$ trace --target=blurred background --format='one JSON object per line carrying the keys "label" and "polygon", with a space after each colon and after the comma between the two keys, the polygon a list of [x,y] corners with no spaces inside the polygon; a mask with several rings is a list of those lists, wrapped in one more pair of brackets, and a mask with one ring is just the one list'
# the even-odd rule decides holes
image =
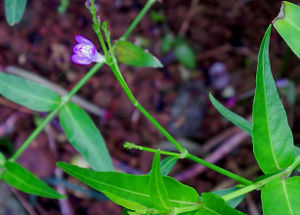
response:
{"label": "blurred background", "polygon": [[[251,119],[252,102],[255,85],[256,58],[262,38],[267,27],[277,15],[282,1],[240,0],[161,0],[156,3],[131,35],[129,40],[149,51],[159,58],[164,65],[164,69],[135,68],[120,64],[121,71],[139,102],[192,153],[252,180],[261,174],[252,153],[251,139],[243,132],[224,119],[211,105],[207,95],[210,91],[227,107],[246,118]],[[0,62],[1,70],[37,81],[57,89],[61,87],[68,91],[87,72],[90,66],[79,66],[71,63],[72,47],[76,44],[74,35],[82,35],[97,44],[97,38],[92,29],[91,16],[85,6],[85,0],[57,0],[47,1],[29,0],[21,23],[11,27],[5,21],[3,1],[0,5]],[[21,164],[61,192],[68,195],[69,199],[57,201],[30,196],[11,189],[0,183],[0,215],[80,215],[112,215],[121,214],[122,209],[109,201],[101,194],[86,187],[74,179],[64,174],[54,166],[56,161],[64,161],[83,166],[87,165],[67,141],[56,118],[46,128],[19,159]],[[146,146],[168,150],[175,150],[152,125],[132,105],[107,67],[103,67],[78,93],[77,101],[91,116],[104,137],[117,169],[124,172],[139,174],[148,173],[153,154],[132,150],[123,150],[123,143],[127,141]],[[295,144],[300,143],[300,107],[299,102],[300,84],[300,62],[283,41],[277,32],[273,29],[270,54],[273,72],[294,134]],[[28,110],[0,97],[0,149],[8,156],[23,142],[45,115]],[[101,20],[107,21],[114,41],[121,36],[147,0],[95,0]],[[226,177],[186,160],[180,160],[170,175],[193,187],[200,193],[233,186],[234,182]],[[250,215],[261,215],[260,192],[251,192],[237,208]]]}

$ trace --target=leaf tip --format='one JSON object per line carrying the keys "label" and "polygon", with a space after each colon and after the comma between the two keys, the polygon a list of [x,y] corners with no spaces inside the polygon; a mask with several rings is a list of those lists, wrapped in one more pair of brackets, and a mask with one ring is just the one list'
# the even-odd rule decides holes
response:
{"label": "leaf tip", "polygon": [[272,22],[273,26],[274,24],[277,20],[282,19],[285,17],[285,9],[286,5],[284,5],[288,2],[284,1],[283,0],[279,13]]}

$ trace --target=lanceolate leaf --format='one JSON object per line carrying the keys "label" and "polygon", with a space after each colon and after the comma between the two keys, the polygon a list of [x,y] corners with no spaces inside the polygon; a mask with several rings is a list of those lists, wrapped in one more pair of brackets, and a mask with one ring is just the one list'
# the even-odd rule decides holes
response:
{"label": "lanceolate leaf", "polygon": [[[91,170],[82,168],[64,163],[60,162],[56,165],[69,174],[74,177],[98,191],[103,192],[106,194],[109,193],[113,195],[118,196],[117,203],[124,202],[121,204],[124,204],[125,200],[130,202],[130,205],[121,205],[127,208],[133,210],[132,206],[134,202],[145,207],[149,210],[155,210],[159,211],[159,209],[155,208],[155,204],[150,196],[150,187],[149,185],[151,176],[145,175],[140,176],[127,174],[123,173],[113,172],[98,172]],[[180,183],[174,179],[169,177],[164,176],[163,179],[165,185],[168,193],[168,197],[172,207],[184,207],[194,205],[200,203],[200,198],[196,191],[192,188]]]}
{"label": "lanceolate leaf", "polygon": [[300,58],[300,42],[299,38],[300,32],[300,7],[296,5],[286,1],[283,1],[281,9],[279,14],[277,17],[273,22],[273,24],[276,29],[294,53]]}
{"label": "lanceolate leaf", "polygon": [[262,199],[263,213],[266,215],[272,214],[281,215],[300,215],[300,176],[295,176],[286,179],[284,178],[278,178],[274,179],[268,183],[262,188],[261,199]]}
{"label": "lanceolate leaf", "polygon": [[150,176],[150,183],[149,181],[150,189],[150,197],[155,205],[155,207],[160,209],[160,211],[170,211],[171,209],[171,205],[168,197],[168,193],[165,186],[162,175],[161,176],[160,163],[160,156],[158,152],[154,155]]}
{"label": "lanceolate leaf", "polygon": [[214,106],[222,116],[223,116],[228,120],[246,132],[251,136],[252,134],[252,123],[238,115],[228,109],[215,99],[211,93],[209,95],[210,100]]}
{"label": "lanceolate leaf", "polygon": [[13,25],[19,22],[22,18],[26,5],[27,0],[4,0],[5,8],[5,13],[6,19],[9,25]]}
{"label": "lanceolate leaf", "polygon": [[69,141],[76,149],[87,161],[91,167],[95,170],[102,171],[112,171],[114,170],[111,159],[102,136],[93,122],[86,112],[81,108],[77,105],[73,103],[68,103],[60,110],[59,115],[59,119],[62,127]]}
{"label": "lanceolate leaf", "polygon": [[45,112],[50,111],[56,108],[60,102],[60,96],[56,94],[56,93],[45,87],[37,84],[33,82],[8,74],[0,72],[0,94],[6,98],[14,102],[24,106],[30,109],[37,111]]}
{"label": "lanceolate leaf", "polygon": [[258,61],[256,83],[256,88],[253,107],[253,124],[252,137],[255,157],[260,167],[265,174],[271,173],[288,167],[295,159],[295,153],[293,143],[293,137],[287,121],[286,113],[279,97],[274,80],[272,76],[269,55],[269,44],[271,29],[271,24],[267,30],[263,39],[258,56]]}
{"label": "lanceolate leaf", "polygon": [[170,156],[168,157],[167,157],[163,160],[161,161],[160,166],[161,173],[163,176],[167,176],[171,171],[175,165],[178,159],[178,158],[174,156]]}
{"label": "lanceolate leaf", "polygon": [[3,179],[10,185],[21,191],[31,194],[48,198],[58,199],[62,198],[66,197],[58,193],[54,190],[48,186],[42,181],[35,176],[30,172],[22,167],[22,166],[15,162],[9,162],[9,161],[5,163],[5,165],[4,170],[2,174]]}
{"label": "lanceolate leaf", "polygon": [[202,193],[203,205],[202,203],[201,207],[196,214],[197,215],[242,215],[245,214],[233,208],[226,204],[226,202],[220,197],[216,194],[212,193]]}
{"label": "lanceolate leaf", "polygon": [[[244,199],[245,195],[241,195],[243,196],[240,196],[234,199],[230,200],[227,202],[226,203],[230,206],[234,208],[238,206],[241,202]],[[231,188],[230,188],[219,190],[214,191],[212,192],[220,196],[223,196],[238,190],[237,188],[233,187]]]}
{"label": "lanceolate leaf", "polygon": [[145,51],[141,48],[128,41],[124,41],[120,40],[114,46],[114,52],[118,57],[119,61],[125,64],[138,67],[155,67],[153,68],[159,67],[163,67],[163,66],[158,59],[149,53]]}

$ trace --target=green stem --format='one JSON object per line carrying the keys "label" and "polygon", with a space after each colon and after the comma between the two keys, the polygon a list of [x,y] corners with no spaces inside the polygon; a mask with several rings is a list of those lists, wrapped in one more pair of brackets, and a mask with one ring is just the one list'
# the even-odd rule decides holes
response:
{"label": "green stem", "polygon": [[103,64],[97,63],[91,68],[88,72],[72,89],[68,94],[62,97],[62,101],[61,102],[55,109],[50,112],[47,116],[31,134],[18,149],[12,156],[10,159],[11,161],[15,161],[27,148],[31,143],[39,134],[50,121],[55,117],[58,112],[66,103],[70,101],[72,97],[96,72],[100,69]]}
{"label": "green stem", "polygon": [[137,16],[133,21],[126,31],[120,38],[120,40],[126,40],[129,36],[131,33],[135,28],[140,21],[145,15],[147,12],[155,2],[157,0],[148,0],[144,7],[143,8]]}
{"label": "green stem", "polygon": [[158,151],[159,151],[159,153],[164,155],[178,157],[176,158],[181,158],[182,155],[180,153],[176,153],[162,150],[150,148],[151,147],[146,147],[134,144],[134,143],[127,142],[123,144],[124,148],[129,149],[134,149],[144,151],[155,153]]}
{"label": "green stem", "polygon": [[289,167],[284,170],[277,173],[278,174],[271,175],[268,177],[253,183],[238,190],[229,194],[222,196],[222,198],[226,201],[228,201],[235,198],[245,194],[254,190],[259,189],[270,181],[276,178],[281,177],[287,177],[293,172],[296,167],[300,165],[300,156],[298,156],[293,163]]}
{"label": "green stem", "polygon": [[134,106],[151,122],[166,138],[167,139],[176,147],[178,151],[182,153],[186,152],[186,149],[179,144],[160,124],[142,105],[138,102],[132,93],[122,76],[118,66],[115,60],[113,60],[114,63],[110,65],[110,67],[121,86],[128,97]]}
{"label": "green stem", "polygon": [[195,162],[203,165],[210,169],[211,169],[224,175],[239,182],[243,184],[248,185],[252,184],[252,181],[246,179],[229,171],[222,168],[214,164],[208,162],[194,155],[190,154],[189,153],[186,157],[186,159],[189,159]]}

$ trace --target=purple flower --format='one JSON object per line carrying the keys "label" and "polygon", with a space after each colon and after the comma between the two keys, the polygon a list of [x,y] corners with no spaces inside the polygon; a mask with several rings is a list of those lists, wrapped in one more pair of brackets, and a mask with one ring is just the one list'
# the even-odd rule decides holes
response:
{"label": "purple flower", "polygon": [[71,59],[74,63],[83,65],[87,65],[93,62],[103,62],[106,60],[105,59],[97,50],[93,43],[89,40],[82,36],[79,35],[75,36],[75,40],[79,43],[73,47],[74,56],[73,54],[71,57]]}

